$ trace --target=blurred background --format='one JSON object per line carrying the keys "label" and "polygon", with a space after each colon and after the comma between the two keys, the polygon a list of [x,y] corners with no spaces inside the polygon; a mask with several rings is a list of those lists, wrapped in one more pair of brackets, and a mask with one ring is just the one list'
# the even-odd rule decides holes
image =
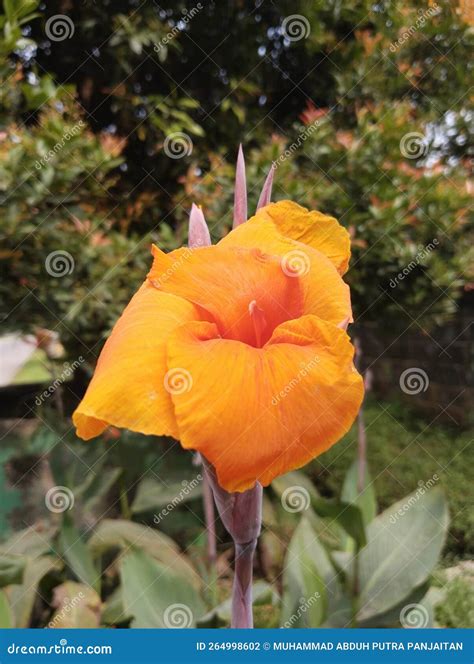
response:
{"label": "blurred background", "polygon": [[474,626],[474,523],[472,497],[473,310],[472,137],[472,5],[468,2],[251,0],[158,3],[135,0],[73,1],[4,0],[0,24],[0,109],[1,290],[0,387],[0,626],[71,626],[166,627],[228,624],[233,551],[221,523],[205,535],[205,490],[199,465],[173,441],[112,430],[87,445],[76,438],[69,417],[84,391],[107,334],[149,268],[151,242],[169,251],[186,243],[190,204],[202,205],[215,242],[231,228],[234,168],[239,142],[245,151],[252,212],[272,161],[276,167],[273,200],[286,198],[337,217],[352,235],[353,255],[347,278],[352,290],[358,363],[368,387],[363,413],[346,438],[303,470],[275,482],[265,493],[264,526],[255,567],[256,626]]}

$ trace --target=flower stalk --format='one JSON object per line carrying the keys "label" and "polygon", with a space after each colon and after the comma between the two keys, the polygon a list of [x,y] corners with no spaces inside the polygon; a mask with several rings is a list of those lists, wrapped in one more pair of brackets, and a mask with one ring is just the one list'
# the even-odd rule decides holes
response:
{"label": "flower stalk", "polygon": [[252,594],[253,561],[259,535],[261,530],[262,514],[262,486],[257,482],[253,488],[241,493],[230,493],[220,487],[215,470],[212,465],[203,458],[203,467],[209,482],[220,517],[226,529],[233,539],[235,550],[235,566],[232,596],[232,609],[231,628],[253,628]]}

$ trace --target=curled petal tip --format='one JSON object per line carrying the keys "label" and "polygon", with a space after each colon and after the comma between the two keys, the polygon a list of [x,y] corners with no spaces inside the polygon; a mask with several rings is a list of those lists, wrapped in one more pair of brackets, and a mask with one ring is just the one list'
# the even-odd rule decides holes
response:
{"label": "curled petal tip", "polygon": [[188,244],[189,248],[197,248],[211,245],[211,240],[210,235],[202,209],[193,203],[192,206],[189,221]]}
{"label": "curled petal tip", "polygon": [[340,322],[337,326],[339,328],[345,331],[347,330],[348,325],[350,321],[350,317],[346,317],[345,319]]}
{"label": "curled petal tip", "polygon": [[269,204],[271,199],[273,180],[275,168],[274,164],[272,163],[270,170],[267,176],[261,192],[257,206],[257,210]]}
{"label": "curled petal tip", "polygon": [[242,148],[242,144],[239,147],[236,169],[234,201],[234,209],[233,226],[234,228],[247,220],[247,190],[246,181],[245,162]]}

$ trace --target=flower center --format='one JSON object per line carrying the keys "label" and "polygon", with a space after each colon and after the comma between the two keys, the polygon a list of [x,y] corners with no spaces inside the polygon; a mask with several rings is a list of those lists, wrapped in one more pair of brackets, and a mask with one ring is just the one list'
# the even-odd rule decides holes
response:
{"label": "flower center", "polygon": [[267,338],[268,324],[263,310],[257,304],[256,300],[252,300],[248,307],[250,316],[252,323],[255,336],[256,347],[262,347]]}

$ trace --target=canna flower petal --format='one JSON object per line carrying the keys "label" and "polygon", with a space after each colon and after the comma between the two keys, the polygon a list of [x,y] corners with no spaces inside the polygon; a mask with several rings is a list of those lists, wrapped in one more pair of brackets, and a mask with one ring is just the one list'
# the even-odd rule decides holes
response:
{"label": "canna flower petal", "polygon": [[[148,276],[150,283],[162,292],[172,293],[191,302],[216,323],[219,333],[223,338],[234,339],[254,346],[266,342],[276,327],[286,320],[299,317],[303,309],[302,289],[300,279],[289,276],[282,270],[279,258],[264,253],[257,249],[244,249],[237,247],[211,246],[196,250],[182,249],[166,254],[153,246],[155,260]],[[260,330],[260,343],[257,339],[250,305],[253,300],[263,313],[266,321],[266,330]]]}
{"label": "canna flower petal", "polygon": [[133,297],[115,326],[101,353],[93,378],[83,399],[73,415],[73,422],[77,429],[78,436],[86,440],[101,434],[110,424],[146,434],[169,435],[178,438],[179,433],[169,392],[165,389],[166,371],[166,342],[176,327],[190,321],[202,319],[198,310],[189,302],[173,295],[160,292],[146,281]]}
{"label": "canna flower petal", "polygon": [[274,223],[281,234],[315,248],[327,256],[341,275],[347,271],[350,258],[350,237],[348,232],[335,218],[316,211],[311,211],[289,200],[285,200],[275,203],[271,203],[258,211],[258,215],[263,215]]}
{"label": "canna flower petal", "polygon": [[352,315],[349,286],[345,284],[333,263],[327,256],[317,249],[282,235],[269,217],[262,213],[267,207],[253,217],[246,223],[235,228],[219,242],[218,247],[259,248],[266,253],[279,258],[283,272],[299,279],[303,293],[303,306],[300,315],[312,314],[336,324],[347,318],[352,322]]}
{"label": "canna flower petal", "polygon": [[215,467],[220,485],[229,492],[246,490],[258,481],[265,487],[278,475],[301,466],[330,447],[349,429],[361,404],[363,396],[363,381],[353,366],[353,348],[346,333],[332,324],[310,315],[284,323],[274,330],[272,338],[260,349],[233,340],[220,338],[216,324],[201,322],[188,323],[176,330],[167,345],[168,369],[188,372],[192,379],[192,387],[188,391],[172,395],[182,447],[198,450]]}

